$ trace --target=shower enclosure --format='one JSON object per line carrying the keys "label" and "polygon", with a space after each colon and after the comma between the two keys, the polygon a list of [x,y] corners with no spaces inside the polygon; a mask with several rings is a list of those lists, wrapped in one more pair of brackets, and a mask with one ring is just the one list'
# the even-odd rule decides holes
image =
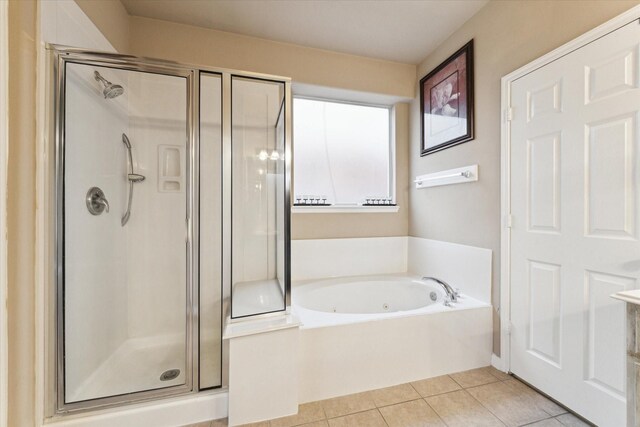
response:
{"label": "shower enclosure", "polygon": [[222,323],[287,311],[290,301],[289,224],[291,128],[290,121],[290,83],[289,79],[241,72],[198,68],[174,63],[49,46],[54,77],[55,193],[54,275],[51,302],[53,325],[51,375],[51,414],[79,411],[224,387]]}

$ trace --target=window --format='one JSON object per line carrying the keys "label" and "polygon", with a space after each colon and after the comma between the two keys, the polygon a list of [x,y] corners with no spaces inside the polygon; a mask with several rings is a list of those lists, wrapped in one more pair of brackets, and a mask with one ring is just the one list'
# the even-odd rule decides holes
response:
{"label": "window", "polygon": [[301,98],[294,98],[294,194],[295,204],[323,204],[349,206],[364,204],[367,199],[376,199],[375,204],[394,203],[393,198],[393,151],[390,127],[391,108],[385,107]]}

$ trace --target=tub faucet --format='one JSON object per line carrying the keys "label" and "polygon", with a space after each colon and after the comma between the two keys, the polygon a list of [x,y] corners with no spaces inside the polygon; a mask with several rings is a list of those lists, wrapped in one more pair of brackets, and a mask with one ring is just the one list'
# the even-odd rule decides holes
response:
{"label": "tub faucet", "polygon": [[422,281],[431,280],[441,285],[444,289],[447,296],[447,300],[445,301],[445,305],[449,306],[449,303],[453,303],[457,302],[457,299],[459,295],[458,291],[453,289],[450,285],[443,281],[434,277],[424,276],[426,277],[422,277]]}

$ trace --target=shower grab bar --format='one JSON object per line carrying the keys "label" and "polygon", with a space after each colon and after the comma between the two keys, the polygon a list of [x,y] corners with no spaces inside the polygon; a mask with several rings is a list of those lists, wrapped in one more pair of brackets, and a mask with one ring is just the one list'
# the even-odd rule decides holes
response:
{"label": "shower grab bar", "polygon": [[126,225],[130,217],[133,197],[133,184],[142,182],[147,178],[143,175],[134,173],[133,166],[132,147],[129,139],[124,132],[122,135],[122,141],[127,149],[128,156],[129,172],[127,175],[127,179],[129,183],[128,200],[127,209],[121,220],[121,225],[124,226]]}

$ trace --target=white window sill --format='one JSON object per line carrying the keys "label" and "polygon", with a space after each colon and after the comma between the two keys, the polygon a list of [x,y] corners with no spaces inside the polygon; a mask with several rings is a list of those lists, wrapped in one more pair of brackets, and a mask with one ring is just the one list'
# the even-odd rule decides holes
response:
{"label": "white window sill", "polygon": [[322,214],[331,213],[395,213],[399,211],[399,206],[293,206],[290,211],[295,214],[302,213],[320,213]]}

